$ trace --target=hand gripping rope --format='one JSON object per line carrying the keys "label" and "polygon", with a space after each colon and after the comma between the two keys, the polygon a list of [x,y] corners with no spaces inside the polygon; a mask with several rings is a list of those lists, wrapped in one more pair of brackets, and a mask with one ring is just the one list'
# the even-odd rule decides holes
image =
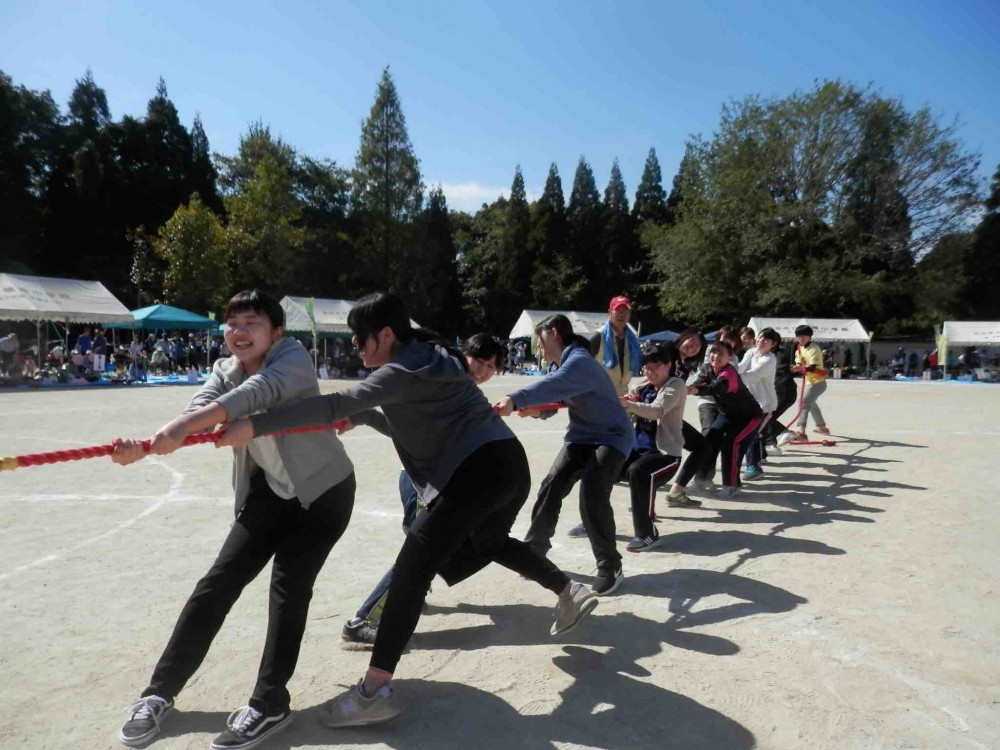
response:
{"label": "hand gripping rope", "polygon": [[[113,443],[98,446],[5,457],[0,458],[0,471],[12,471],[18,468],[79,460],[111,455],[116,447]],[[183,440],[182,446],[217,442],[223,435],[222,429],[213,432],[190,435]],[[348,424],[344,419],[330,424],[290,429],[273,434],[293,434],[345,428]],[[144,453],[150,453],[150,441],[144,440],[142,444]]]}

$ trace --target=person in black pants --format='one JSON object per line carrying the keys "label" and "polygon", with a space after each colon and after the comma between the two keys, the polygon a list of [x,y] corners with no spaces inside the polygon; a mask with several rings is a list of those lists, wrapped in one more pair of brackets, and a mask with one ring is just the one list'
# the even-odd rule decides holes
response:
{"label": "person in black pants", "polygon": [[[315,580],[331,550],[345,530],[352,512],[355,493],[354,470],[334,430],[266,438],[234,450],[235,520],[212,567],[200,581],[184,607],[147,687],[130,707],[119,739],[128,746],[144,746],[159,734],[161,722],[173,708],[175,698],[198,669],[229,612],[246,587],[272,559],[267,632],[256,681],[247,705],[230,713],[226,729],[211,743],[214,750],[230,750],[253,746],[287,726],[292,718],[287,684],[296,666]],[[253,289],[233,296],[224,314],[226,343],[234,356],[216,361],[212,374],[181,415],[160,429],[150,441],[151,452],[164,455],[180,446],[184,437],[223,422],[320,393],[309,353],[293,339],[283,337],[284,312],[275,298]],[[142,459],[144,450],[138,441],[117,441],[113,461],[123,465]]]}
{"label": "person in black pants", "polygon": [[783,347],[774,351],[777,360],[775,375],[775,390],[778,397],[778,404],[770,419],[765,426],[761,434],[762,448],[762,455],[766,457],[768,452],[774,455],[781,455],[781,450],[777,445],[776,440],[786,429],[779,419],[798,400],[798,391],[790,365],[790,356],[788,350]]}
{"label": "person in black pants", "polygon": [[569,419],[564,445],[542,483],[532,511],[532,523],[524,540],[544,554],[548,553],[564,499],[576,482],[580,481],[580,513],[599,570],[591,590],[598,596],[611,594],[623,580],[621,556],[616,547],[614,514],[610,502],[611,490],[633,445],[634,433],[630,420],[621,407],[618,394],[600,363],[591,356],[587,340],[575,334],[567,317],[557,313],[541,321],[535,329],[544,358],[560,365],[553,374],[509,395],[494,406],[502,414],[510,414],[516,408],[523,410],[553,402],[565,401],[568,405]]}
{"label": "person in black pants", "polygon": [[552,635],[563,633],[577,625],[598,603],[586,586],[574,582],[530,546],[509,536],[510,528],[530,489],[530,474],[523,448],[468,374],[465,358],[425,332],[412,330],[407,306],[395,295],[376,293],[358,301],[347,316],[365,368],[377,368],[365,381],[350,389],[310,399],[227,425],[221,444],[243,445],[254,437],[293,427],[327,424],[360,414],[369,424],[372,410],[379,406],[403,466],[428,506],[409,531],[398,556],[367,672],[355,686],[328,703],[321,714],[321,722],[332,727],[360,726],[388,721],[399,715],[390,684],[404,647],[415,630],[431,579],[439,572],[452,585],[494,561],[553,592],[558,596]]}

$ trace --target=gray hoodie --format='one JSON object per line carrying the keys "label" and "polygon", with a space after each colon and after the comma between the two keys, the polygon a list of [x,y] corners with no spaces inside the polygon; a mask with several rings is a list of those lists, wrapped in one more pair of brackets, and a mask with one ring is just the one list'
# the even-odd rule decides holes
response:
{"label": "gray hoodie", "polygon": [[[190,402],[184,414],[214,402],[222,407],[230,421],[319,395],[318,383],[309,354],[301,344],[292,338],[282,338],[270,348],[260,371],[246,378],[242,366],[234,356],[217,360],[210,377]],[[354,468],[334,430],[277,436],[276,441],[283,465],[288,473],[301,506],[306,508],[323,493],[352,474]],[[234,449],[233,480],[236,514],[240,511],[249,493],[250,479],[256,467],[245,446]]]}
{"label": "gray hoodie", "polygon": [[373,423],[370,410],[381,407],[390,436],[405,469],[427,503],[431,502],[445,487],[460,464],[477,449],[486,443],[513,438],[513,433],[494,411],[482,392],[468,375],[464,365],[442,348],[426,343],[413,342],[402,347],[388,364],[378,369],[358,385],[342,392],[310,398],[251,418],[256,435],[268,434],[292,427],[325,424],[360,414],[359,423]]}

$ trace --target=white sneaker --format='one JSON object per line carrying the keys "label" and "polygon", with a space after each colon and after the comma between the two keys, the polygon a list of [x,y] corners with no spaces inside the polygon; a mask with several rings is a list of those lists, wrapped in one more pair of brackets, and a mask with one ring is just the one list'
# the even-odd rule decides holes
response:
{"label": "white sneaker", "polygon": [[598,605],[598,600],[586,585],[578,582],[571,582],[569,592],[565,595],[560,595],[555,610],[555,620],[550,630],[551,635],[557,635],[567,632],[572,629]]}
{"label": "white sneaker", "polygon": [[738,495],[740,491],[738,487],[732,486],[723,485],[719,490],[718,496],[723,499],[728,498],[732,498]]}
{"label": "white sneaker", "polygon": [[320,722],[328,727],[336,728],[373,725],[387,722],[397,717],[401,712],[394,699],[391,684],[384,685],[371,697],[365,696],[361,691],[362,679],[357,684],[339,696],[328,702],[322,709],[320,715]]}
{"label": "white sneaker", "polygon": [[783,455],[783,451],[777,445],[773,445],[766,448],[769,456],[779,457]]}
{"label": "white sneaker", "polygon": [[779,449],[784,447],[788,445],[796,436],[796,434],[790,430],[786,430],[778,436],[776,443]]}

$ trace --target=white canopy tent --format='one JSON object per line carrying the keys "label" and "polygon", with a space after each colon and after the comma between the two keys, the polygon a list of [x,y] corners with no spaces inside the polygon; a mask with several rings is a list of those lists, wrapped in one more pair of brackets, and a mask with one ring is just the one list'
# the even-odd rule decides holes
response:
{"label": "white canopy tent", "polygon": [[1000,346],[1000,321],[944,321],[943,326],[943,333],[949,346]]}
{"label": "white canopy tent", "polygon": [[800,325],[809,325],[813,330],[813,340],[820,342],[835,342],[866,343],[870,342],[870,336],[858,319],[783,318],[775,318],[759,316],[753,316],[746,325],[758,333],[765,328],[772,328],[784,339],[794,339],[794,329]]}
{"label": "white canopy tent", "polygon": [[947,349],[951,346],[974,346],[978,345],[995,346],[1000,346],[1000,321],[944,321],[942,328],[942,335],[937,338],[939,362],[943,363],[943,376],[947,378]]}
{"label": "white canopy tent", "polygon": [[[35,323],[40,365],[46,356],[47,342],[43,343],[41,333],[42,323],[47,321],[68,323],[132,323],[133,319],[128,309],[99,282],[49,277],[42,277],[0,273],[0,320],[19,321],[31,321]],[[65,345],[68,349],[68,328]]]}
{"label": "white canopy tent", "polygon": [[[592,312],[541,310],[530,310],[524,309],[508,335],[508,339],[529,338],[532,342],[532,351],[535,347],[534,338],[534,328],[543,320],[551,315],[560,314],[565,315],[569,320],[575,333],[586,336],[600,329],[608,319],[608,312]],[[635,332],[634,328],[630,325],[628,326]]]}
{"label": "white canopy tent", "polygon": [[[350,329],[347,324],[347,316],[355,301],[317,298],[313,300],[316,331],[326,333],[350,333]],[[307,306],[310,298],[302,297],[285,296],[280,302],[286,316],[286,330],[290,332],[313,332],[313,326],[307,311]]]}
{"label": "white canopy tent", "polygon": [[857,319],[793,318],[777,318],[754,316],[746,325],[757,333],[766,328],[772,328],[785,340],[794,340],[796,326],[807,325],[813,329],[812,340],[819,342],[837,342],[865,344],[865,363],[870,375],[870,350],[871,336]]}
{"label": "white canopy tent", "polygon": [[128,309],[99,282],[57,278],[28,276],[0,273],[0,319],[19,321],[58,321],[68,323],[132,323],[133,319]]}

